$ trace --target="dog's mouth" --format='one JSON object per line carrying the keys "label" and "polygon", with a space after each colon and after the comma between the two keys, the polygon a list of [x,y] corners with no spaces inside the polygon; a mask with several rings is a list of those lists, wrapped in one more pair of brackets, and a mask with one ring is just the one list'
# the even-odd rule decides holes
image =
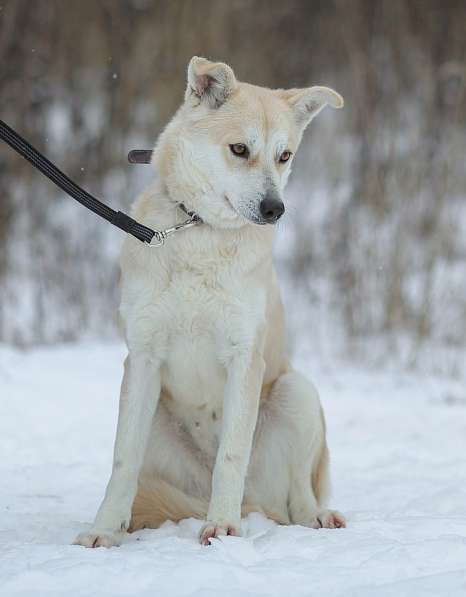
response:
{"label": "dog's mouth", "polygon": [[229,198],[225,193],[223,197],[225,202],[228,207],[237,213],[232,204]]}
{"label": "dog's mouth", "polygon": [[236,216],[241,218],[242,219],[250,220],[247,217],[235,208],[232,202],[229,198],[227,194],[223,194],[225,195],[223,196],[225,205],[229,208],[229,210],[233,212]]}
{"label": "dog's mouth", "polygon": [[238,216],[247,222],[262,226],[268,224],[262,217],[251,212],[247,215],[244,214],[237,210],[229,198],[225,193],[223,197],[225,203],[229,208],[231,210]]}
{"label": "dog's mouth", "polygon": [[234,206],[232,202],[229,198],[227,194],[224,194],[224,201],[227,207],[236,215],[242,217],[244,217]]}

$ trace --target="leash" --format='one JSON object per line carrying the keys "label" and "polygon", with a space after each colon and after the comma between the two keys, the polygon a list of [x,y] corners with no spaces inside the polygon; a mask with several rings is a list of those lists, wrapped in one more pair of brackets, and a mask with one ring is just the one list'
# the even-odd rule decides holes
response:
{"label": "leash", "polygon": [[[123,212],[116,211],[80,187],[67,176],[42,154],[2,120],[0,120],[0,138],[61,189],[88,209],[120,229],[152,247],[162,246],[168,237],[180,230],[192,227],[202,222],[201,218],[196,214],[187,210],[183,204],[178,204],[181,209],[188,215],[189,219],[172,227],[162,230],[152,229],[138,222]],[[148,150],[134,150],[129,153],[128,158],[131,163],[150,163],[152,152]]]}

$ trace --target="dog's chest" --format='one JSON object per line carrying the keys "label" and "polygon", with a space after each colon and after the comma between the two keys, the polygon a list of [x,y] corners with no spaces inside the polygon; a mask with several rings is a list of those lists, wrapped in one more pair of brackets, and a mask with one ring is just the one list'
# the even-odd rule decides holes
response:
{"label": "dog's chest", "polygon": [[169,283],[160,298],[159,313],[162,327],[166,329],[166,347],[162,370],[162,384],[176,401],[195,408],[206,408],[210,410],[221,408],[228,366],[238,351],[247,351],[254,343],[258,326],[263,317],[264,305],[264,295],[258,285],[252,280],[211,268],[200,271],[181,270],[173,273]]}
{"label": "dog's chest", "polygon": [[228,332],[228,324],[224,319],[220,300],[215,298],[201,285],[197,285],[185,278],[174,283],[172,291],[163,298],[170,299],[167,345],[162,372],[162,382],[176,402],[199,408],[220,398],[225,381],[225,370],[219,358],[222,348],[223,340]]}
{"label": "dog's chest", "polygon": [[195,229],[192,236],[180,237],[172,246],[173,252],[148,253],[139,252],[137,266],[133,270],[125,263],[122,291],[121,315],[124,321],[129,349],[150,354],[161,362],[162,399],[173,416],[190,434],[204,451],[214,454],[222,419],[224,394],[228,373],[235,364],[235,360],[251,353],[257,340],[259,326],[264,324],[267,292],[266,273],[270,268],[260,252],[242,246],[237,250],[223,247],[221,238],[213,249],[197,251],[194,242],[188,248],[182,240],[194,238]]}

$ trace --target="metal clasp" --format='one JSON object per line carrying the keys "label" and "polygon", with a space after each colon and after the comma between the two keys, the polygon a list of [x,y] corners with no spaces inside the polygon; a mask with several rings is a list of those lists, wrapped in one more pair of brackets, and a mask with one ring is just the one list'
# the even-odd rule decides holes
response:
{"label": "metal clasp", "polygon": [[152,248],[157,248],[163,245],[166,239],[170,236],[177,232],[194,226],[202,223],[201,218],[195,214],[192,214],[189,219],[183,222],[172,227],[168,228],[164,230],[155,230],[154,236],[148,246]]}
{"label": "metal clasp", "polygon": [[148,246],[152,248],[156,248],[162,246],[164,243],[164,237],[163,237],[161,232],[155,229],[155,233],[152,239],[148,245]]}

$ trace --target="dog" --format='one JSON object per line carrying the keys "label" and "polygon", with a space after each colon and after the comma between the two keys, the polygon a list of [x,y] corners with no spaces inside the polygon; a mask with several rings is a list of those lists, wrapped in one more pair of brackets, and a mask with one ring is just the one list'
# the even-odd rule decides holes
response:
{"label": "dog", "polygon": [[159,177],[137,201],[131,211],[134,218],[153,228],[169,227],[186,217],[183,211],[197,214],[203,223],[177,233],[160,248],[150,247],[128,236],[121,254],[121,320],[128,349],[122,384],[112,474],[92,528],[78,536],[75,543],[88,547],[120,545],[126,532],[192,517],[204,520],[199,541],[205,545],[223,535],[241,535],[241,517],[255,510],[282,524],[298,524],[313,528],[345,527],[345,519],[339,512],[326,509],[329,492],[329,460],[323,413],[315,386],[290,366],[286,352],[284,312],[272,259],[273,226],[284,213],[283,192],[305,128],[324,107],[342,108],[344,99],[332,89],[318,86],[303,89],[273,90],[238,81],[229,65],[194,56],[189,63],[184,102],[159,138],[151,158]]}

